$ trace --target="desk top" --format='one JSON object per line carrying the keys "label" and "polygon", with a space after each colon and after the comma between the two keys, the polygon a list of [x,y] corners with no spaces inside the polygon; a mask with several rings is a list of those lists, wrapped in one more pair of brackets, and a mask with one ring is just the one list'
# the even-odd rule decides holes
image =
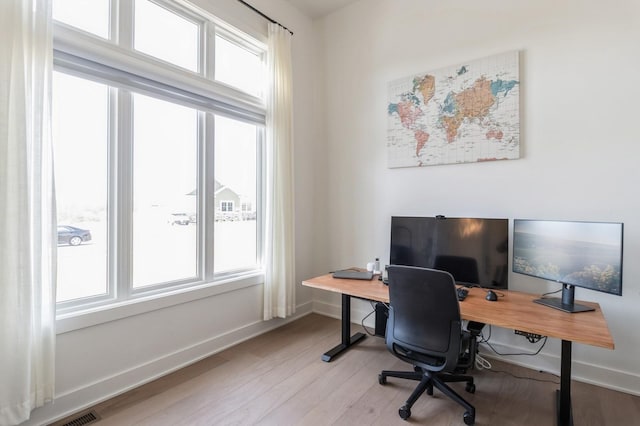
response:
{"label": "desk top", "polygon": [[[539,295],[507,290],[495,290],[501,297],[495,303],[485,300],[486,291],[479,288],[471,288],[466,299],[460,302],[461,315],[463,319],[489,324],[497,326],[605,348],[614,350],[614,342],[599,304],[581,301],[578,303],[594,307],[595,311],[576,313],[568,313],[532,302]],[[340,279],[333,278],[331,273],[303,281],[302,284],[306,286],[344,294],[355,297],[389,303],[388,287],[375,278],[371,281]]]}

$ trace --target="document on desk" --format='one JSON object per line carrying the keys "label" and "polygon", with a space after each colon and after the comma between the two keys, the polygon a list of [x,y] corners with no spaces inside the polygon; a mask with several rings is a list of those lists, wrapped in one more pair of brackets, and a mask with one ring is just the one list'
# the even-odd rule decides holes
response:
{"label": "document on desk", "polygon": [[373,272],[367,271],[361,271],[348,269],[346,270],[335,271],[333,274],[333,278],[347,279],[366,280],[372,280],[373,276]]}

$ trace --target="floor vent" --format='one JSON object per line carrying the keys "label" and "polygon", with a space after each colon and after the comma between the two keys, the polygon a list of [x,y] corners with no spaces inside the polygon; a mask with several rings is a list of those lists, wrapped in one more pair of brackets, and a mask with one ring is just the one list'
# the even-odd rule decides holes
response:
{"label": "floor vent", "polygon": [[60,426],[82,426],[87,425],[100,420],[100,416],[94,411],[90,412],[82,415]]}

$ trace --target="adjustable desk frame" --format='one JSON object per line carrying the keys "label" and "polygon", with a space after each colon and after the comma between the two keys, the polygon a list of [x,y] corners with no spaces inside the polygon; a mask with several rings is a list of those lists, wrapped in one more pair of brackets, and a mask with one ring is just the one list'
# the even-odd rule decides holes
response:
{"label": "adjustable desk frame", "polygon": [[360,332],[356,333],[352,336],[350,336],[350,305],[351,305],[350,301],[351,297],[347,294],[342,294],[342,310],[341,333],[341,343],[336,346],[322,355],[322,361],[329,362],[333,360],[337,356],[348,349],[351,346],[357,343],[367,336],[365,334]]}
{"label": "adjustable desk frame", "polygon": [[[560,388],[557,392],[558,426],[573,425],[571,409],[571,381],[572,341],[614,350],[614,343],[607,326],[603,313],[597,303],[579,302],[593,307],[595,311],[571,314],[556,310],[532,302],[539,296],[513,291],[501,290],[502,297],[495,303],[484,300],[485,293],[482,289],[472,288],[464,302],[460,303],[461,315],[463,319],[542,335],[561,339]],[[322,355],[322,361],[329,362],[365,337],[364,333],[355,333],[352,337],[350,330],[351,325],[350,314],[351,297],[389,303],[388,287],[377,280],[369,281],[334,279],[330,274],[303,281],[303,285],[342,294],[341,343]]]}

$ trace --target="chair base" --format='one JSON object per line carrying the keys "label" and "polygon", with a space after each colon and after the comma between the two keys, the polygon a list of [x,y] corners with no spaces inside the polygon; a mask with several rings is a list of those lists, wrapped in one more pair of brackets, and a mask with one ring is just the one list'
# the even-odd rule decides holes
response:
{"label": "chair base", "polygon": [[418,381],[420,382],[404,404],[399,410],[400,417],[406,420],[410,417],[412,407],[419,397],[425,392],[429,395],[433,395],[433,390],[434,386],[444,394],[465,408],[465,412],[463,418],[466,425],[473,425],[475,422],[475,408],[450,387],[445,383],[450,382],[466,382],[466,391],[470,393],[475,393],[475,386],[473,377],[468,375],[448,374],[439,374],[435,373],[415,367],[415,371],[382,371],[379,376],[379,383],[382,385],[386,384],[387,377],[393,377]]}

